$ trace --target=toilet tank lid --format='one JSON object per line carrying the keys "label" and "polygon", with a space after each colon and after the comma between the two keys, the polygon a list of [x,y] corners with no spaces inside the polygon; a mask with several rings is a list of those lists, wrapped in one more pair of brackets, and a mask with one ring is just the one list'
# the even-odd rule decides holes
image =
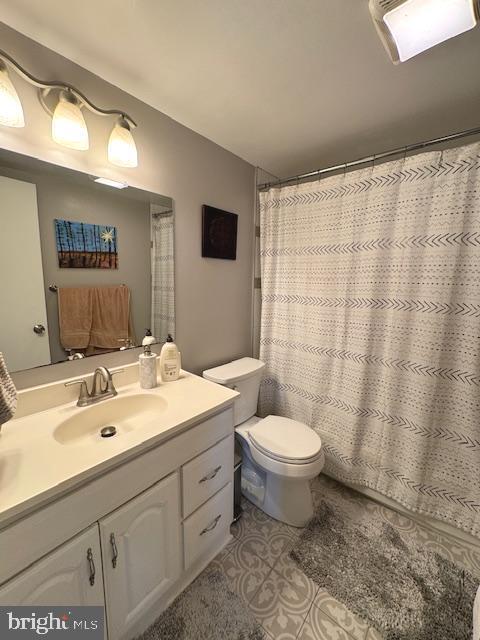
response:
{"label": "toilet tank lid", "polygon": [[257,359],[245,357],[214,368],[212,368],[203,372],[203,377],[211,381],[224,385],[234,383],[247,378],[259,372],[265,367],[265,363]]}

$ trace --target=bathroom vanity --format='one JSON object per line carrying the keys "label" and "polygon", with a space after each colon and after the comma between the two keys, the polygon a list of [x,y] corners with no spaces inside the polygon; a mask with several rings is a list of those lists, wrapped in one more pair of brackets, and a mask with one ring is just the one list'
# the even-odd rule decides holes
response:
{"label": "bathroom vanity", "polygon": [[[20,392],[18,417],[5,425],[0,435],[0,605],[104,605],[109,640],[130,639],[144,631],[230,540],[230,524],[233,518],[233,464],[234,442],[233,401],[238,394],[183,371],[179,381],[161,385],[150,391],[139,390],[138,365],[132,364],[116,377],[118,396],[86,408],[76,407],[75,389],[64,387],[64,381]],[[116,436],[102,439],[99,429],[107,423],[118,427]]]}

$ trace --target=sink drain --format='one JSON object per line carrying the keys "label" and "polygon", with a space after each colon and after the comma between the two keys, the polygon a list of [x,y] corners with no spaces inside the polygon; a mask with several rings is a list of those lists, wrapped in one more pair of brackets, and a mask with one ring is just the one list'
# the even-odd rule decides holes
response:
{"label": "sink drain", "polygon": [[107,426],[103,428],[102,428],[100,432],[102,438],[107,438],[111,437],[117,434],[117,430],[115,426]]}

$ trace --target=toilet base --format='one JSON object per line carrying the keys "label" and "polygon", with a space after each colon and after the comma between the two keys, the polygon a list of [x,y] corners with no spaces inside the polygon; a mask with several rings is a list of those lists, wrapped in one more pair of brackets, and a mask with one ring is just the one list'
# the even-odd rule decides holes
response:
{"label": "toilet base", "polygon": [[[243,446],[244,456],[242,470],[242,494],[257,507],[273,518],[294,527],[304,527],[313,516],[313,502],[310,484],[310,478],[295,478],[278,475],[260,468],[252,459],[248,448]],[[319,464],[318,471],[315,475],[319,473],[321,468]]]}
{"label": "toilet base", "polygon": [[294,527],[304,527],[313,516],[313,503],[310,485],[310,481],[306,480],[298,480],[286,479],[272,474],[268,474],[267,482],[268,486],[266,490],[264,500],[260,502],[256,496],[245,491],[243,493],[249,500],[268,515],[275,519]]}

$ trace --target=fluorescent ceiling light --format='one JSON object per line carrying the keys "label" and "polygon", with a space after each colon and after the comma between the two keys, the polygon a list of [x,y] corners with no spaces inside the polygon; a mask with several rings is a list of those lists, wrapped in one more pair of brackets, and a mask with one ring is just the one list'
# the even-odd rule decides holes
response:
{"label": "fluorescent ceiling light", "polygon": [[15,88],[9,77],[6,66],[0,61],[0,124],[11,127],[24,127],[25,124],[23,111],[21,103]]}
{"label": "fluorescent ceiling light", "polygon": [[394,62],[403,62],[417,55],[422,52],[475,27],[477,23],[477,17],[475,9],[476,0],[370,0],[370,9],[378,30]]}
{"label": "fluorescent ceiling light", "polygon": [[128,184],[120,182],[107,178],[98,177],[93,179],[97,183],[109,186],[115,188],[119,189],[123,189],[128,187]]}
{"label": "fluorescent ceiling light", "polygon": [[77,150],[88,150],[89,146],[89,139],[88,132],[84,118],[77,100],[73,94],[62,90],[57,106],[54,111],[52,119],[52,137],[54,141],[63,146]]}
{"label": "fluorescent ceiling light", "polygon": [[392,10],[384,16],[384,20],[391,33],[393,38],[397,45],[400,60],[405,61],[432,47],[469,30],[476,26],[476,19],[472,0],[408,0],[404,4]]}

